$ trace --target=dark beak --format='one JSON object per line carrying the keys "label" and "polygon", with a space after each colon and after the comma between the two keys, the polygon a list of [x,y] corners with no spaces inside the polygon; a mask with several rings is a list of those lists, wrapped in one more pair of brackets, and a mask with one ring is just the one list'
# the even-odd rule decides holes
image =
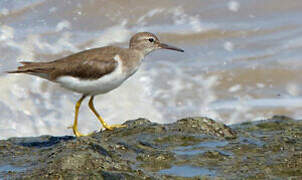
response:
{"label": "dark beak", "polygon": [[164,49],[175,50],[176,51],[183,52],[185,51],[181,49],[174,46],[168,45],[169,44],[160,43],[159,46],[160,47]]}

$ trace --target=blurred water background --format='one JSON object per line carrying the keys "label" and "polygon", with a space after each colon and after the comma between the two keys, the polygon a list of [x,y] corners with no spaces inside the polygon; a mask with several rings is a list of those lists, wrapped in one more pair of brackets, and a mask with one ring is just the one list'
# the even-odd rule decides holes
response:
{"label": "blurred water background", "polygon": [[[119,88],[107,94],[96,97],[95,105],[108,123],[121,123],[129,119],[144,117],[156,122],[166,123],[188,116],[207,116],[228,124],[267,118],[275,114],[282,114],[301,119],[302,113],[301,83],[302,79],[300,73],[302,69],[302,0],[267,0],[261,1],[239,0],[172,0],[114,0],[110,1],[104,0],[0,0],[0,139],[16,136],[35,136],[44,134],[59,135],[73,134],[71,130],[66,128],[72,124],[74,115],[74,106],[80,95],[66,90],[53,83],[36,77],[25,75],[7,75],[3,71],[15,69],[20,61],[50,61],[86,49],[112,44],[127,47],[129,39],[134,33],[141,31],[149,31],[157,34],[162,41],[185,49],[185,54],[169,51],[156,51],[146,58],[140,70]],[[81,132],[97,131],[101,126],[87,106],[87,99],[81,107],[79,120]]]}

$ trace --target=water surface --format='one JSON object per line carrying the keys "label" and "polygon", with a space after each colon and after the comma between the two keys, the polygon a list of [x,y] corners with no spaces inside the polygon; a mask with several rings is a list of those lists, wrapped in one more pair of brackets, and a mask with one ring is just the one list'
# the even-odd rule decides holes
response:
{"label": "water surface", "polygon": [[[80,95],[65,90],[54,84],[38,78],[24,75],[5,75],[3,71],[15,69],[20,61],[48,61],[90,48],[111,44],[127,47],[130,36],[139,31],[150,31],[159,35],[161,40],[185,49],[185,53],[166,51],[155,52],[146,58],[140,70],[119,88],[106,95],[98,96],[95,103],[97,108],[109,123],[120,123],[128,119],[145,117],[157,122],[171,122],[183,117],[205,115],[229,124],[266,118],[276,114],[282,114],[300,118],[302,114],[301,88],[302,76],[299,75],[302,68],[301,56],[302,38],[302,2],[298,0],[279,0],[251,1],[245,0],[206,0],[202,1],[190,0],[185,1],[177,0],[172,1],[168,0],[157,1],[153,0],[130,1],[116,0],[112,1],[98,0],[30,0],[25,2],[17,0],[1,0],[0,5],[0,85],[0,139],[15,136],[33,136],[45,134],[58,135],[72,134],[71,130],[66,128],[72,124],[75,103]],[[80,115],[80,129],[83,133],[97,130],[101,127],[87,107],[85,100]]]}

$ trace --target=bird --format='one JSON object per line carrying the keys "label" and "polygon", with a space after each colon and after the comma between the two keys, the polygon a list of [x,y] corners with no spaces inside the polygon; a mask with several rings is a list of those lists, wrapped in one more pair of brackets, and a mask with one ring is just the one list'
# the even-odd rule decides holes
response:
{"label": "bird", "polygon": [[90,95],[90,99],[88,105],[91,110],[105,129],[108,130],[125,127],[126,126],[118,124],[114,125],[108,125],[95,109],[93,101],[95,96],[100,94],[104,94],[118,87],[138,70],[145,56],[158,49],[165,49],[184,52],[184,50],[174,46],[163,43],[161,43],[158,37],[152,33],[148,32],[138,32],[130,38],[129,47],[106,46],[85,50],[59,59],[48,62],[34,62],[24,61],[19,63],[23,64],[16,69],[18,70],[9,71],[6,73],[23,73],[40,77],[59,84],[64,88],[82,94],[81,98],[76,102],[74,119],[73,124],[70,128],[72,128],[73,132],[76,137],[87,136],[79,132],[78,127],[78,119],[79,109],[83,100]]}

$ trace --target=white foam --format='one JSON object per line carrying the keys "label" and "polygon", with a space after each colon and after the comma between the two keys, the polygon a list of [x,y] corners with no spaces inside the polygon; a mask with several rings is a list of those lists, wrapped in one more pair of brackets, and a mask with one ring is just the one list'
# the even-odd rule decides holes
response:
{"label": "white foam", "polygon": [[264,88],[265,86],[266,85],[262,83],[258,83],[255,85],[259,88]]}
{"label": "white foam", "polygon": [[289,83],[286,87],[287,92],[292,96],[298,96],[300,93],[300,89],[298,85],[294,83]]}
{"label": "white foam", "polygon": [[[215,24],[211,23],[202,22],[200,17],[198,16],[200,15],[190,15],[185,13],[184,8],[179,6],[175,8],[175,7],[163,10],[164,9],[157,9],[150,11],[145,15],[142,17],[138,19],[139,25],[140,26],[130,29],[133,31],[140,31],[159,32],[163,33],[184,34],[197,33],[204,32],[209,30],[214,29],[217,27]],[[173,24],[162,24],[158,25],[158,24],[149,25],[144,21],[147,17],[151,17],[155,15],[158,14],[167,15],[168,17],[172,16]]]}
{"label": "white foam", "polygon": [[11,27],[6,25],[2,25],[0,28],[0,34],[1,32],[0,37],[0,42],[3,41],[8,41],[13,39],[14,37],[14,29]]}
{"label": "white foam", "polygon": [[[55,92],[61,89],[54,84],[38,78],[29,76],[12,75],[4,77],[0,77],[0,82],[8,85],[0,89],[0,98],[5,108],[1,108],[10,114],[6,115],[1,112],[0,119],[0,130],[0,138],[5,138],[15,136],[36,136],[45,134],[58,135],[72,135],[72,131],[66,127],[72,124],[74,115],[74,104],[81,95],[75,94],[70,97],[71,92],[67,91],[58,94]],[[95,106],[100,113],[109,124],[121,123],[128,119],[134,119],[140,117],[144,117],[149,118],[156,122],[160,122],[162,117],[160,113],[155,109],[147,94],[147,90],[148,85],[144,84],[144,81],[137,83],[143,73],[139,73],[137,77],[130,80],[116,90],[108,94],[96,97],[95,102]],[[81,132],[87,133],[102,128],[96,118],[87,106],[87,101],[84,101],[81,107],[79,121]],[[42,91],[44,82],[47,84],[47,91]],[[132,93],[134,88],[137,93]],[[14,115],[11,114],[13,111]]]}
{"label": "white foam", "polygon": [[131,33],[125,26],[126,26],[127,22],[125,19],[120,25],[114,26],[111,27],[104,30],[99,36],[99,38],[95,39],[94,44],[93,42],[92,48],[104,46],[115,43],[119,43],[123,42],[128,41]]}
{"label": "white foam", "polygon": [[239,10],[240,6],[240,4],[236,1],[231,1],[228,3],[228,7],[230,11],[237,12]]}
{"label": "white foam", "polygon": [[49,13],[54,13],[59,9],[56,7],[53,7],[49,8]]}
{"label": "white foam", "polygon": [[[2,8],[0,11],[0,15],[1,15],[5,16],[9,15],[10,12],[9,9],[6,8]],[[2,16],[0,16],[0,17],[1,17]]]}
{"label": "white foam", "polygon": [[224,49],[226,49],[228,51],[233,51],[234,47],[233,43],[228,41],[224,43]]}
{"label": "white foam", "polygon": [[56,27],[56,32],[62,31],[64,29],[70,29],[71,27],[71,25],[69,21],[65,20],[64,20],[60,22],[59,22]]}
{"label": "white foam", "polygon": [[45,51],[49,53],[56,54],[61,52],[65,50],[68,50],[74,52],[79,51],[77,47],[71,41],[71,33],[67,32],[62,33],[59,37],[57,41],[53,43],[50,43],[44,40],[38,35],[29,34],[24,41],[20,40],[18,41],[14,40],[14,29],[8,26],[3,26],[5,27],[1,30],[3,31],[2,36],[0,36],[0,40],[4,41],[8,47],[10,47],[18,49],[21,53],[17,59],[22,61],[26,60],[28,61],[33,59],[35,51]]}
{"label": "white foam", "polygon": [[[178,7],[170,10],[169,11],[173,16],[174,23],[175,25],[178,32],[185,33],[200,32],[207,31],[207,30],[215,28],[214,26],[215,26],[214,24],[206,23],[202,23],[200,18],[199,15],[194,15],[194,16],[186,14],[183,8],[182,7]],[[178,27],[183,27],[181,28],[177,28]],[[190,30],[188,29],[186,28],[190,28]],[[185,25],[187,26],[182,26]]]}
{"label": "white foam", "polygon": [[157,9],[153,9],[149,11],[144,15],[140,17],[137,21],[138,24],[142,26],[146,25],[147,21],[146,23],[146,19],[151,17],[164,11],[164,9],[162,8],[155,8]]}
{"label": "white foam", "polygon": [[262,108],[269,107],[267,108],[274,107],[282,107],[286,104],[287,107],[292,107],[290,108],[298,107],[302,107],[302,97],[289,97],[287,98],[274,99],[272,98],[267,98],[253,99],[249,98],[237,100],[231,100],[219,102],[214,102],[216,103],[211,104],[211,107],[216,110],[223,109],[234,109],[239,106],[247,106],[255,108]]}
{"label": "white foam", "polygon": [[229,88],[229,92],[235,92],[240,90],[241,89],[241,85],[240,84],[236,84],[238,85],[235,85]]}

